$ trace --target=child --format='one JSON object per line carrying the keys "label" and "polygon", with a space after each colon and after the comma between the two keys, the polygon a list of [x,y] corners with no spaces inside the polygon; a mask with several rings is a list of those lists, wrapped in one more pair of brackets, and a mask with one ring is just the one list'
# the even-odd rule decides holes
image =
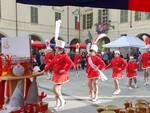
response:
{"label": "child", "polygon": [[149,77],[150,61],[150,47],[147,46],[146,51],[147,52],[145,52],[140,56],[139,61],[141,61],[144,71],[144,77],[145,83],[144,84],[145,86],[149,85],[148,79]]}
{"label": "child", "polygon": [[87,66],[86,70],[88,81],[89,95],[93,102],[97,101],[98,97],[98,81],[100,77],[101,79],[101,73],[98,71],[105,68],[105,64],[104,62],[98,54],[97,55],[98,50],[98,46],[95,44],[93,44],[90,49],[89,54],[87,57]]}
{"label": "child", "polygon": [[59,109],[63,107],[65,105],[65,101],[62,95],[61,90],[62,86],[69,81],[69,71],[71,68],[73,63],[72,62],[70,58],[65,52],[65,41],[59,39],[59,40],[56,41],[56,54],[50,63],[46,64],[45,68],[45,72],[49,71],[51,67],[53,71],[53,75],[51,79],[51,80],[54,84],[53,89],[53,93],[54,91],[56,101],[56,105],[55,109]]}
{"label": "child", "polygon": [[121,59],[120,53],[117,49],[115,52],[115,57],[114,57],[106,68],[107,69],[111,67],[112,67],[113,71],[112,76],[114,80],[115,91],[112,93],[115,95],[117,95],[121,92],[119,84],[119,79],[123,76],[123,72],[126,67],[127,63],[126,62],[122,57]]}
{"label": "child", "polygon": [[80,69],[81,61],[81,56],[79,52],[80,51],[76,51],[76,53],[74,59],[74,68],[77,73],[77,77],[79,77],[78,72],[79,67]]}
{"label": "child", "polygon": [[140,67],[139,66],[134,60],[134,57],[132,56],[130,56],[130,59],[127,65],[126,72],[127,72],[127,76],[129,79],[129,83],[128,88],[131,89],[132,89],[132,82],[134,79],[134,88],[137,88],[137,82],[136,78],[137,74],[136,70]]}

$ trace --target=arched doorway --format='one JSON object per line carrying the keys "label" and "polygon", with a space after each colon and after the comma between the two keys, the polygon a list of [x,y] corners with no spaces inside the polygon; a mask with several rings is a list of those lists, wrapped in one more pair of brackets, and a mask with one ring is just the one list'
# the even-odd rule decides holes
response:
{"label": "arched doorway", "polygon": [[107,48],[103,48],[103,45],[109,43],[110,43],[110,41],[109,37],[104,37],[98,41],[98,44],[100,51],[107,51],[111,50]]}
{"label": "arched doorway", "polygon": [[75,38],[71,40],[70,45],[78,43],[80,43],[79,39]]}
{"label": "arched doorway", "polygon": [[[77,49],[73,48],[70,48],[70,54],[69,55],[72,60],[73,60],[75,55],[75,50]],[[71,40],[70,45],[74,45],[75,44],[80,43],[79,39],[75,38]]]}
{"label": "arched doorway", "polygon": [[40,36],[33,34],[29,35],[31,36],[31,40],[35,41],[35,40],[39,41],[44,42],[42,38]]}
{"label": "arched doorway", "polygon": [[[75,38],[71,40],[70,45],[74,45],[75,44],[80,43],[79,39]],[[75,48],[70,48],[70,52],[75,53]]]}

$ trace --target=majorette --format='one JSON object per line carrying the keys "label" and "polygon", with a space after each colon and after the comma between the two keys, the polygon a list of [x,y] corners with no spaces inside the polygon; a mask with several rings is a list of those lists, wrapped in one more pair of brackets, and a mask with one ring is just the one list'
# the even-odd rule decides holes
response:
{"label": "majorette", "polygon": [[97,101],[98,97],[98,79],[102,77],[101,76],[100,70],[104,69],[105,68],[105,64],[101,57],[97,54],[98,50],[98,46],[96,44],[98,40],[98,39],[103,38],[102,35],[99,35],[99,36],[94,42],[91,47],[91,48],[88,49],[88,53],[89,51],[87,58],[87,66],[86,71],[88,80],[89,94],[89,95],[92,100],[93,101]]}
{"label": "majorette", "polygon": [[120,93],[121,89],[120,91],[119,83],[119,79],[123,76],[123,72],[125,69],[127,65],[126,61],[122,58],[120,57],[120,53],[117,49],[115,52],[115,57],[114,57],[106,68],[107,69],[112,67],[113,72],[112,73],[112,78],[114,79],[115,89],[114,93],[112,94],[116,94],[115,95]]}

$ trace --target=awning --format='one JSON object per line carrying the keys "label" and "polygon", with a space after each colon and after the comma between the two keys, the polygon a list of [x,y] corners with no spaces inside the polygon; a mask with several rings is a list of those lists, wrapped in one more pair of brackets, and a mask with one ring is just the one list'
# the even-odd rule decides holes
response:
{"label": "awning", "polygon": [[89,7],[102,8],[119,9],[132,10],[141,11],[150,12],[150,0],[15,0],[19,3],[35,5],[40,5],[57,6],[65,6],[67,5],[74,6]]}
{"label": "awning", "polygon": [[32,48],[43,49],[47,48],[45,47],[47,46],[43,43],[39,41],[33,41],[31,45],[32,45]]}
{"label": "awning", "polygon": [[103,47],[108,48],[114,48],[127,47],[131,47],[140,48],[145,47],[145,45],[144,41],[143,41],[136,37],[127,36],[123,36],[119,38],[116,38],[118,39],[107,44],[103,45]]}

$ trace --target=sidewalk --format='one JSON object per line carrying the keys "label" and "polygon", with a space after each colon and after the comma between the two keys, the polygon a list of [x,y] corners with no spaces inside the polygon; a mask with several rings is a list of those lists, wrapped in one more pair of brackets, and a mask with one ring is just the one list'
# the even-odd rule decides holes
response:
{"label": "sidewalk", "polygon": [[[144,99],[149,100],[150,102],[150,90],[149,92],[150,86],[145,87],[143,84],[144,84],[143,76],[143,72],[138,72],[138,84],[139,88],[131,90],[130,91],[127,87],[128,80],[125,76],[124,78],[120,80],[121,89],[122,91],[119,95],[115,96],[112,95],[113,89],[113,81],[111,77],[111,70],[104,71],[104,73],[109,77],[108,81],[104,82],[99,81],[99,100],[95,103],[90,102],[88,99],[88,94],[87,79],[84,71],[81,71],[79,72],[80,76],[79,78],[76,77],[75,72],[71,71],[70,74],[70,82],[69,82],[63,86],[62,91],[64,96],[67,101],[67,103],[65,107],[61,110],[60,109],[59,113],[96,113],[96,106],[100,105],[101,104],[103,105],[114,104],[118,106],[122,106],[123,102],[126,100],[130,100],[134,101],[141,98]],[[48,80],[47,81],[45,76],[41,76],[43,77],[38,78],[39,86],[40,90],[45,91],[48,95],[48,97],[44,100],[47,102],[49,102],[49,107],[51,108],[55,106],[55,102],[54,97],[52,92],[52,88],[53,84]]]}

